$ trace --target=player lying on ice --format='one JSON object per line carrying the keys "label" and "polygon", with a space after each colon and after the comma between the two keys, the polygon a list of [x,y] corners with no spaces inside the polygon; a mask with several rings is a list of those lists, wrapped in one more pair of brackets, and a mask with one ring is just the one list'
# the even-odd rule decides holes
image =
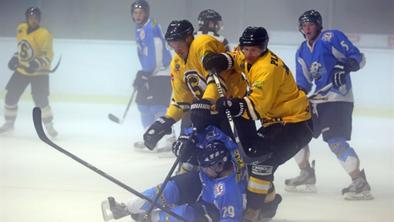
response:
{"label": "player lying on ice", "polygon": [[[220,222],[229,221],[242,221],[245,191],[246,187],[246,173],[244,165],[240,162],[236,143],[217,128],[209,125],[204,131],[196,133],[190,128],[186,129],[183,135],[179,137],[177,141],[173,146],[174,153],[180,158],[187,160],[194,159],[198,164],[201,169],[197,172],[190,172],[172,177],[165,187],[161,197],[157,200],[160,204],[169,207],[174,212],[191,222],[220,221]],[[103,212],[104,220],[117,219],[130,215],[135,221],[150,221],[154,222],[163,221],[179,221],[163,211],[156,209],[152,211],[149,215],[145,215],[151,206],[149,202],[138,198],[133,199],[126,204],[122,203],[117,203],[111,196],[104,202],[103,206],[108,206],[108,209],[103,208]],[[156,196],[161,185],[150,188],[142,193],[153,200]]]}

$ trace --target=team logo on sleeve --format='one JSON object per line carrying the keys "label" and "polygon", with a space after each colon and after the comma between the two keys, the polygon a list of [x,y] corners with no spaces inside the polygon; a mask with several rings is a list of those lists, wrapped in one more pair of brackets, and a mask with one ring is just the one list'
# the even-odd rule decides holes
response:
{"label": "team logo on sleeve", "polygon": [[323,41],[330,42],[333,36],[333,33],[331,32],[327,32],[323,34],[322,39]]}
{"label": "team logo on sleeve", "polygon": [[214,194],[215,198],[224,194],[225,190],[225,187],[223,183],[218,183],[216,184],[215,185],[214,190]]}

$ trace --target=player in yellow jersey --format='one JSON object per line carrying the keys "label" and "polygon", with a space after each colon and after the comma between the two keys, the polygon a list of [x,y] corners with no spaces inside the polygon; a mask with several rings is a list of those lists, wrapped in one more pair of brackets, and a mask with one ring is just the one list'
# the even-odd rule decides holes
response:
{"label": "player in yellow jersey", "polygon": [[[171,126],[176,122],[181,119],[185,112],[190,109],[193,100],[215,101],[218,97],[216,87],[212,78],[210,78],[207,70],[203,66],[201,61],[206,54],[211,53],[224,53],[226,50],[222,42],[209,35],[200,35],[196,37],[193,36],[194,29],[191,23],[186,20],[174,20],[169,25],[165,37],[169,45],[176,52],[171,62],[172,96],[172,100],[165,115],[153,123],[148,129],[144,135],[144,141],[146,146],[153,149],[156,144],[166,133],[170,133]],[[230,84],[235,82],[239,85],[240,78],[239,75],[227,75],[222,80],[223,87],[227,88],[225,83]],[[241,84],[240,87],[233,87],[229,94],[244,94],[246,86]],[[199,117],[191,116],[192,120]],[[233,70],[229,70],[228,72],[233,72]]]}
{"label": "player in yellow jersey", "polygon": [[49,94],[49,75],[51,64],[53,58],[52,39],[52,35],[47,29],[40,27],[41,13],[40,9],[36,7],[30,7],[25,11],[26,22],[20,24],[17,28],[17,34],[16,38],[18,42],[17,46],[18,50],[9,61],[8,66],[14,73],[11,77],[6,87],[5,104],[5,110],[4,114],[6,122],[0,128],[0,133],[11,132],[14,128],[14,124],[17,116],[18,102],[22,94],[28,85],[31,84],[31,92],[35,105],[42,108],[42,119],[49,135],[55,138],[58,133],[53,127],[53,115],[50,107],[48,98]]}
{"label": "player in yellow jersey", "polygon": [[[278,167],[292,157],[306,144],[311,140],[312,134],[308,124],[311,117],[308,109],[308,101],[304,92],[298,89],[292,74],[287,66],[280,58],[267,48],[268,40],[268,35],[264,27],[247,27],[240,38],[239,47],[231,53],[211,54],[205,57],[203,63],[206,69],[221,72],[230,66],[243,72],[250,86],[250,90],[246,96],[239,98],[220,98],[215,105],[219,113],[224,115],[226,108],[230,111],[234,119],[241,142],[248,156],[257,158],[257,161],[248,164],[249,176],[247,190],[247,208],[245,214],[245,221],[259,221],[264,218],[272,218],[276,213],[277,208],[281,200],[281,196],[275,192],[273,183],[274,173]],[[262,127],[256,132],[254,124],[249,123],[254,120],[262,120]]]}

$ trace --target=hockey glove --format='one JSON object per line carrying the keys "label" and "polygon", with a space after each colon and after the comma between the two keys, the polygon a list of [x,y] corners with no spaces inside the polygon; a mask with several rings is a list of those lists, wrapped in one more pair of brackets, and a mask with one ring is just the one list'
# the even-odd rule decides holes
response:
{"label": "hockey glove", "polygon": [[223,71],[231,68],[233,64],[233,60],[231,56],[225,53],[209,53],[203,57],[203,66],[206,70],[219,73]]}
{"label": "hockey glove", "polygon": [[210,101],[205,99],[200,99],[202,100],[197,100],[192,103],[190,111],[190,118],[193,125],[199,132],[205,129],[208,125],[212,124],[211,107],[211,103]]}
{"label": "hockey glove", "polygon": [[195,136],[191,135],[180,135],[177,140],[172,146],[172,151],[175,155],[176,157],[180,158],[180,161],[183,162],[189,162],[189,161],[195,153],[196,149],[195,147],[197,142]]}
{"label": "hockey glove", "polygon": [[339,88],[340,87],[346,83],[346,78],[349,73],[347,71],[346,73],[345,66],[342,64],[339,64],[335,65],[332,72],[333,72],[332,79],[333,77],[332,81],[333,85],[335,88]]}
{"label": "hockey glove", "polygon": [[34,73],[35,72],[39,69],[40,65],[39,61],[37,60],[39,59],[34,59],[29,62],[29,66],[26,68],[26,72],[30,73]]}
{"label": "hockey glove", "polygon": [[19,65],[19,60],[17,56],[15,54],[10,60],[8,64],[9,69],[13,71],[17,70],[16,69]]}
{"label": "hockey glove", "polygon": [[151,73],[141,70],[139,71],[138,71],[135,78],[133,83],[133,87],[138,90],[141,90],[143,88],[149,88],[148,81],[149,77]]}
{"label": "hockey glove", "polygon": [[158,141],[165,135],[171,134],[172,132],[171,126],[176,122],[172,119],[164,116],[156,120],[147,130],[143,135],[144,143],[145,146],[152,150],[154,149]]}
{"label": "hockey glove", "polygon": [[216,108],[219,114],[225,115],[226,113],[226,109],[228,109],[233,117],[237,118],[238,117],[242,116],[242,115],[247,107],[247,106],[244,99],[236,98],[233,99],[219,98],[216,103]]}

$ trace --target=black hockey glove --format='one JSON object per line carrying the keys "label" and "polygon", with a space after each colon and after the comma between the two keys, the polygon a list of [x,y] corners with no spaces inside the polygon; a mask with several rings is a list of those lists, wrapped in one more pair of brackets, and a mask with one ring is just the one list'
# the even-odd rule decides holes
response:
{"label": "black hockey glove", "polygon": [[203,57],[203,66],[206,70],[219,73],[223,71],[231,68],[233,64],[233,60],[231,56],[225,53],[209,53]]}
{"label": "black hockey glove", "polygon": [[205,129],[208,125],[212,124],[211,107],[211,103],[210,101],[205,99],[200,99],[202,100],[195,100],[191,105],[190,114],[190,118],[193,125],[199,132]]}
{"label": "black hockey glove", "polygon": [[242,115],[247,107],[246,103],[244,99],[236,98],[233,99],[219,98],[216,103],[216,108],[219,114],[224,115],[226,114],[226,109],[228,109],[233,117],[237,118],[238,117],[242,116]]}
{"label": "black hockey glove", "polygon": [[156,120],[146,131],[143,136],[145,146],[152,150],[154,149],[158,141],[165,135],[171,134],[172,132],[171,126],[176,122],[172,119],[164,116]]}
{"label": "black hockey glove", "polygon": [[194,135],[182,135],[178,137],[178,138],[172,146],[172,152],[174,153],[176,157],[180,158],[180,161],[183,162],[189,162],[189,161],[195,153],[196,152],[196,148],[195,147],[197,142],[196,138],[197,139]]}
{"label": "black hockey glove", "polygon": [[19,65],[19,60],[17,56],[15,54],[10,60],[8,64],[8,68],[13,71],[17,70],[16,69]]}
{"label": "black hockey glove", "polygon": [[346,73],[345,66],[342,64],[338,64],[336,65],[335,65],[332,72],[333,72],[332,79],[333,86],[336,88],[338,88],[346,83],[346,78],[349,73],[347,71]]}
{"label": "black hockey glove", "polygon": [[133,83],[133,87],[138,90],[141,90],[143,88],[149,88],[148,81],[149,77],[151,74],[151,73],[141,70],[139,71],[138,71],[135,78]]}
{"label": "black hockey glove", "polygon": [[40,65],[37,59],[34,59],[29,62],[29,66],[26,68],[26,72],[30,73],[34,73],[35,72],[39,69]]}

